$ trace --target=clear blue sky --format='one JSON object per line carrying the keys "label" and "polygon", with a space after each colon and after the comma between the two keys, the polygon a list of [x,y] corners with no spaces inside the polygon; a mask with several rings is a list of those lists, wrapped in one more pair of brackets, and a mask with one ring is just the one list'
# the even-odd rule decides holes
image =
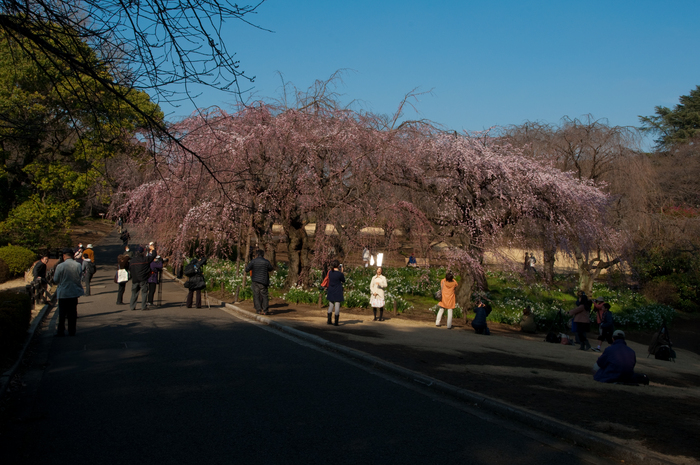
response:
{"label": "clear blue sky", "polygon": [[[401,1],[267,0],[249,20],[274,32],[261,31],[236,21],[228,25],[225,38],[229,51],[234,51],[245,73],[256,78],[251,99],[270,99],[281,96],[280,73],[298,88],[306,89],[317,79],[325,80],[338,69],[349,69],[340,88],[345,103],[356,100],[356,107],[381,114],[393,114],[405,94],[415,88],[433,93],[421,96],[416,106],[420,113],[406,112],[405,119],[426,118],[455,130],[479,131],[497,125],[521,124],[528,119],[556,123],[564,116],[578,117],[589,113],[598,118],[607,118],[612,125],[639,125],[638,115],[652,115],[656,105],[672,106],[700,82],[700,1],[663,0],[551,1],[480,0],[476,1]],[[195,100],[198,107],[217,105],[226,108],[234,97],[206,90]],[[189,102],[178,108],[162,106],[171,120],[181,119],[195,109]]]}

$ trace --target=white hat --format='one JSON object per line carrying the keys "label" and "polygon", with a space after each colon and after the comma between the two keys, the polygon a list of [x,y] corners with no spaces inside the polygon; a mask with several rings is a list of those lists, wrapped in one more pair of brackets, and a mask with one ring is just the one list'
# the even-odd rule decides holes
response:
{"label": "white hat", "polygon": [[613,338],[625,338],[625,333],[621,330],[617,330],[613,332]]}
{"label": "white hat", "polygon": [[93,245],[92,244],[88,244],[86,247],[86,248],[91,249],[93,248]]}
{"label": "white hat", "polygon": [[150,243],[149,241],[149,246],[153,246],[154,244],[154,243],[152,240]]}

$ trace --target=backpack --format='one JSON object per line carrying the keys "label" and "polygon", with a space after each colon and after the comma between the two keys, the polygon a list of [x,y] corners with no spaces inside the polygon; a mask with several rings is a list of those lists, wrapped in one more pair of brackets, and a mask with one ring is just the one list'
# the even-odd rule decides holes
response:
{"label": "backpack", "polygon": [[185,266],[183,272],[185,276],[190,277],[195,276],[193,275],[197,274],[197,269],[194,262],[190,262],[189,264]]}
{"label": "backpack", "polygon": [[559,343],[562,341],[561,340],[560,336],[556,333],[552,331],[550,331],[546,336],[545,341],[551,343]]}
{"label": "backpack", "polygon": [[96,273],[97,269],[97,268],[94,262],[91,261],[89,264],[90,273],[93,275]]}
{"label": "backpack", "polygon": [[658,347],[655,352],[655,358],[660,360],[669,361],[670,361],[671,357],[671,348],[667,345],[663,345],[659,347]]}

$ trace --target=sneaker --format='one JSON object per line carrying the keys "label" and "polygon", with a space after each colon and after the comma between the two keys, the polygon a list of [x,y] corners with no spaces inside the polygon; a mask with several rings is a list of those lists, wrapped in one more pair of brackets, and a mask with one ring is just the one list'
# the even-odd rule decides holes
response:
{"label": "sneaker", "polygon": [[596,347],[591,350],[598,352],[602,351],[599,349],[601,348]]}

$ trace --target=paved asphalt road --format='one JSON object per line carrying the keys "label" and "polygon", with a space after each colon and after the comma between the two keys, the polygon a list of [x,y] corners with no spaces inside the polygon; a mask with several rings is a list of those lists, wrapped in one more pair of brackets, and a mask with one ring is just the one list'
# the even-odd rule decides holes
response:
{"label": "paved asphalt road", "polygon": [[438,463],[531,464],[565,462],[572,465],[591,459],[581,449],[560,445],[574,451],[568,454],[519,432],[482,419],[453,403],[397,383],[336,356],[288,339],[263,326],[236,318],[219,308],[187,309],[180,305],[186,294],[176,283],[165,283],[164,306],[143,311],[115,305],[114,263],[119,248],[113,235],[96,249],[98,272],[93,281],[93,296],[80,298],[77,337],[44,338],[47,364],[35,381],[35,394],[25,408],[25,416],[1,436],[3,464],[245,464]]}

